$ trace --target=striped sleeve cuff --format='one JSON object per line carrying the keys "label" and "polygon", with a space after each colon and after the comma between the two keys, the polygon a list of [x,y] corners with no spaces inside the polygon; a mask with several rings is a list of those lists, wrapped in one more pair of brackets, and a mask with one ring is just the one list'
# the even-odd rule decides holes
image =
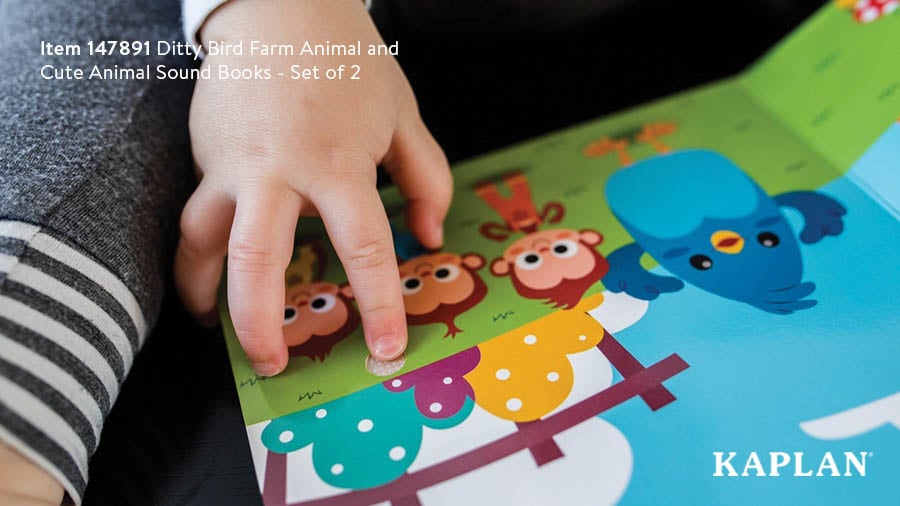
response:
{"label": "striped sleeve cuff", "polygon": [[51,232],[31,224],[15,221],[0,221],[0,439],[30,458],[58,480],[76,504],[80,504],[87,480],[88,460],[97,446],[103,421],[116,397],[119,387],[145,337],[147,326],[141,307],[131,290],[104,265]]}

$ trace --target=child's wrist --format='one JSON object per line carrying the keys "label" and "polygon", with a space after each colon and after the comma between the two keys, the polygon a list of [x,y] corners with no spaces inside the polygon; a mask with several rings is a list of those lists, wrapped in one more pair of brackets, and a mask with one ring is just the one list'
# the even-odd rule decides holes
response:
{"label": "child's wrist", "polygon": [[3,471],[0,475],[0,504],[16,504],[16,500],[23,504],[60,504],[63,498],[64,493],[62,485],[47,472],[32,461],[11,447],[0,441],[0,467]]}

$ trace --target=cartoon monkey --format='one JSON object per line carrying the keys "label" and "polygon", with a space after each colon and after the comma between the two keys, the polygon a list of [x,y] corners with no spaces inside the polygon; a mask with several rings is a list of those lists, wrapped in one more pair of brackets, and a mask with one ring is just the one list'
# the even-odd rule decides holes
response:
{"label": "cartoon monkey", "polygon": [[558,202],[548,202],[539,214],[534,203],[527,180],[522,172],[514,172],[504,176],[503,180],[511,191],[511,196],[507,199],[500,194],[494,182],[487,182],[476,185],[476,194],[505,220],[504,224],[489,222],[482,225],[479,230],[484,237],[497,241],[504,241],[512,234],[518,232],[533,233],[545,222],[556,223],[561,221],[565,213],[563,205]]}
{"label": "cartoon monkey", "polygon": [[318,241],[314,239],[301,239],[294,249],[291,261],[285,272],[285,281],[287,285],[316,282],[323,278],[325,270],[327,256]]}
{"label": "cartoon monkey", "polygon": [[558,308],[570,309],[576,305],[587,290],[607,273],[609,265],[605,258],[594,248],[603,241],[602,235],[594,230],[551,229],[529,234],[517,240],[504,252],[503,256],[491,262],[491,272],[496,276],[509,276],[517,293],[528,299],[544,299]]}
{"label": "cartoon monkey", "polygon": [[477,271],[485,265],[485,258],[475,253],[468,253],[461,256],[453,253],[441,252],[408,259],[400,265],[401,286],[408,323],[412,325],[443,323],[447,326],[447,332],[444,337],[453,337],[462,330],[455,325],[455,318],[476,305],[484,299],[487,293],[487,287]]}
{"label": "cartoon monkey", "polygon": [[506,226],[488,222],[481,227],[480,232],[486,238],[502,242],[515,232],[525,232],[525,236],[518,239],[508,247],[502,256],[491,263],[491,273],[496,276],[509,276],[517,293],[525,298],[541,300],[558,308],[570,309],[576,305],[587,290],[604,276],[608,269],[608,261],[595,249],[603,240],[601,233],[588,229],[580,231],[572,229],[538,229],[545,223],[559,223],[565,214],[564,206],[558,202],[548,202],[539,215],[533,201],[527,180],[521,172],[505,175],[503,181],[510,189],[511,195],[508,199],[501,196],[494,182],[482,183],[476,186],[476,194],[506,221]]}
{"label": "cartoon monkey", "polygon": [[349,285],[340,286],[327,282],[315,282],[288,286],[286,290],[284,321],[284,335],[291,357],[305,356],[314,361],[322,361],[331,351],[335,345],[353,332],[360,324],[360,316],[351,303],[353,295]]}

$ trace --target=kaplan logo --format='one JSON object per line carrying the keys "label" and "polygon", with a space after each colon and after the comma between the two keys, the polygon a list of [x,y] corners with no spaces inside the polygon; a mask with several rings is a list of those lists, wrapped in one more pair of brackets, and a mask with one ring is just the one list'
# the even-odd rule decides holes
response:
{"label": "kaplan logo", "polygon": [[866,476],[867,458],[871,456],[871,452],[843,452],[843,455],[836,458],[831,452],[825,452],[822,456],[811,459],[802,452],[769,452],[761,457],[757,452],[751,452],[744,457],[735,452],[713,452],[715,463],[714,477],[769,477],[790,476],[798,477],[827,476],[835,477]]}

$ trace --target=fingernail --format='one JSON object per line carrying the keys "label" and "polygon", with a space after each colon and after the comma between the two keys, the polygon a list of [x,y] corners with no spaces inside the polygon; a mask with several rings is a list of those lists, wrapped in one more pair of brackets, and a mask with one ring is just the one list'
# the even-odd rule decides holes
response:
{"label": "fingernail", "polygon": [[277,365],[270,363],[254,363],[253,366],[258,375],[266,377],[277,375],[282,370]]}
{"label": "fingernail", "polygon": [[396,358],[402,351],[403,346],[399,339],[388,337],[383,337],[374,342],[373,348],[373,352],[376,358],[383,360],[390,360]]}

